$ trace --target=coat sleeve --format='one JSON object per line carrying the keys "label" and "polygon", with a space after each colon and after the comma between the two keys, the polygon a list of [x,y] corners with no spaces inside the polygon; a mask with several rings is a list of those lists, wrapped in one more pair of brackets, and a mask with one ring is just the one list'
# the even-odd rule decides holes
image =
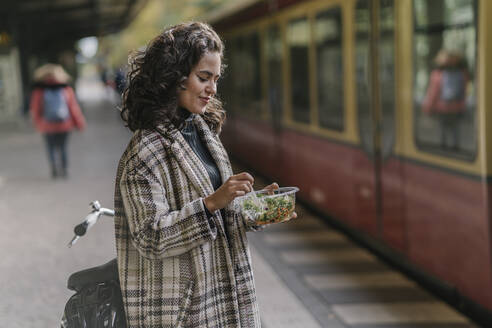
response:
{"label": "coat sleeve", "polygon": [[67,99],[67,104],[69,108],[71,116],[75,126],[77,127],[77,129],[81,131],[85,129],[86,124],[85,119],[83,115],[79,105],[76,99],[75,93],[73,89],[71,87],[67,87],[65,90],[65,94]]}
{"label": "coat sleeve", "polygon": [[197,199],[185,205],[179,210],[171,211],[163,184],[150,170],[143,173],[138,170],[133,170],[129,172],[125,169],[121,175],[120,186],[124,209],[128,222],[132,243],[142,256],[151,259],[158,259],[180,255],[200,245],[215,239],[217,235],[217,229],[214,221],[207,218],[202,198]]}
{"label": "coat sleeve", "polygon": [[44,121],[43,117],[42,116],[42,102],[43,92],[39,89],[37,88],[32,91],[31,96],[29,109],[32,120],[37,130],[41,132],[43,131]]}
{"label": "coat sleeve", "polygon": [[437,103],[439,99],[439,95],[441,87],[442,73],[435,69],[430,76],[429,83],[425,97],[422,104],[422,111],[428,114],[432,112]]}

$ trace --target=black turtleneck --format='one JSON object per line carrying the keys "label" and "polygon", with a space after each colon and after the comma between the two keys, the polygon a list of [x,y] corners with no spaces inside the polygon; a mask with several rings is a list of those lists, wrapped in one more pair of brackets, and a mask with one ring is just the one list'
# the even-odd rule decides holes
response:
{"label": "black turtleneck", "polygon": [[216,190],[220,187],[222,183],[220,173],[216,164],[209,150],[199,136],[196,128],[193,122],[193,116],[188,111],[188,116],[186,117],[184,126],[180,131],[184,138],[199,158],[204,166],[210,178],[214,190]]}
{"label": "black turtleneck", "polygon": [[[184,109],[181,109],[185,118],[185,122],[183,127],[180,131],[184,138],[202,162],[210,178],[214,190],[216,190],[222,185],[222,181],[219,169],[204,142],[199,136],[198,132],[194,123],[193,122],[193,115],[188,111]],[[206,208],[205,204],[203,204],[209,220],[212,216],[212,213]],[[228,240],[229,238],[229,233],[227,225],[224,223],[225,232]],[[224,208],[220,210],[223,219],[225,217],[225,213]]]}

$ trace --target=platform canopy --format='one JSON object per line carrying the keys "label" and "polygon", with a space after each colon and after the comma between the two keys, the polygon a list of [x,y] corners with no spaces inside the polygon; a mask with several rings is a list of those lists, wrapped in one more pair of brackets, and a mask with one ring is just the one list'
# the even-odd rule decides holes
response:
{"label": "platform canopy", "polygon": [[32,49],[41,50],[46,47],[58,47],[56,45],[72,43],[76,40],[88,36],[100,36],[116,32],[125,27],[136,15],[148,0],[1,0],[0,13],[0,29],[4,31],[15,31],[14,38],[23,39],[28,38]]}

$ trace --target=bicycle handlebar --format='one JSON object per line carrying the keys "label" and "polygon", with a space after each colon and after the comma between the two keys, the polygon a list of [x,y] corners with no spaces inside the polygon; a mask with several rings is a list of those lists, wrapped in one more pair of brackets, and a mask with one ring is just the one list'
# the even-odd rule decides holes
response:
{"label": "bicycle handlebar", "polygon": [[81,236],[85,235],[88,230],[96,223],[102,215],[110,216],[114,216],[114,210],[109,209],[101,207],[97,200],[90,203],[92,208],[92,212],[87,215],[83,222],[74,227],[74,232],[75,236],[72,239],[68,244],[68,248],[69,247],[73,246],[78,240]]}

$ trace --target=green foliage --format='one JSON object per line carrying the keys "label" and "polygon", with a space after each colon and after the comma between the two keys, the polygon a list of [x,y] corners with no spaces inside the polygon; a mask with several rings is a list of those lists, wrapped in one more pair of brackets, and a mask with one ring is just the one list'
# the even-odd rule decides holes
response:
{"label": "green foliage", "polygon": [[113,67],[119,67],[126,64],[129,53],[133,50],[145,47],[147,43],[161,31],[168,26],[176,24],[183,21],[193,20],[202,15],[226,2],[226,0],[182,0],[178,1],[170,0],[148,0],[146,5],[126,29],[118,33],[100,38],[99,56],[103,58],[107,65]]}

